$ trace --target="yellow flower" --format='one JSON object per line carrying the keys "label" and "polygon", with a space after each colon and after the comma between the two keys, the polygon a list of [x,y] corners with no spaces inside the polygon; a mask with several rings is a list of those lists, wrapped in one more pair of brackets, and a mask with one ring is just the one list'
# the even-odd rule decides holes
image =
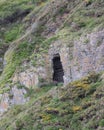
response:
{"label": "yellow flower", "polygon": [[83,108],[80,106],[73,106],[73,108],[72,108],[74,112],[79,111]]}

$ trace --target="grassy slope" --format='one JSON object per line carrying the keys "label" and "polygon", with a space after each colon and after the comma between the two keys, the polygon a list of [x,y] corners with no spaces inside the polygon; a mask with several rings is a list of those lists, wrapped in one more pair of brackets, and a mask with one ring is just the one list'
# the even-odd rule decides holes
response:
{"label": "grassy slope", "polygon": [[94,130],[96,129],[103,130],[104,124],[104,109],[103,111],[104,105],[104,82],[98,74],[94,73],[78,81],[76,81],[72,83],[65,87],[58,86],[56,87],[48,86],[41,88],[39,88],[35,90],[30,93],[31,97],[31,99],[29,103],[23,106],[16,106],[6,113],[5,114],[3,118],[0,122],[0,128],[3,130],[70,130],[68,129],[75,130]]}
{"label": "grassy slope", "polygon": [[[0,87],[4,87],[6,83],[10,81],[10,79],[18,66],[22,63],[22,61],[29,58],[34,50],[34,47],[35,45],[40,43],[43,39],[42,37],[41,39],[39,35],[38,38],[36,33],[36,38],[34,34],[34,38],[33,38],[31,43],[28,42],[27,37],[24,41],[20,42],[20,45],[15,45],[14,41],[19,40],[17,39],[21,38],[25,33],[28,25],[29,27],[31,23],[25,22],[29,20],[31,21],[31,12],[34,16],[34,13],[38,10],[39,10],[42,5],[42,4],[41,0],[39,1],[41,2],[36,1],[36,2],[26,0],[18,1],[18,0],[13,2],[12,0],[10,1],[2,1],[0,4],[1,7],[2,5],[2,8],[0,12],[1,18],[3,14],[5,17],[3,17],[5,20],[6,14],[9,16],[13,16],[12,15],[16,10],[14,7],[12,11],[11,8],[15,3],[15,6],[20,10],[31,9],[30,16],[27,15],[24,19],[24,17],[20,20],[16,22],[6,24],[4,28],[4,25],[1,25],[2,29],[3,27],[4,29],[3,33],[1,29],[0,33],[2,40],[1,44],[0,42],[1,48],[4,44],[11,45],[11,43],[14,43],[12,49],[7,57],[5,58],[7,62],[7,66],[4,69],[3,73],[0,78]],[[7,10],[3,12],[3,9],[4,9],[7,8]],[[33,8],[33,7],[36,9],[32,10]],[[8,13],[10,10],[10,14]]]}
{"label": "grassy slope", "polygon": [[[52,41],[54,41],[58,39],[61,40],[66,43],[67,43],[70,47],[73,42],[73,40],[80,38],[81,35],[89,33],[95,30],[98,28],[102,29],[103,27],[104,16],[103,14],[104,10],[103,8],[104,4],[102,0],[90,0],[88,1],[88,5],[86,5],[86,2],[81,0],[77,1],[74,0],[70,2],[65,4],[61,2],[59,2],[59,6],[55,7],[54,3],[51,7],[52,2],[51,4],[50,0],[36,6],[35,6],[34,10],[25,18],[22,24],[24,25],[20,26],[22,25],[20,24],[12,28],[12,30],[5,34],[6,38],[5,40],[11,40],[8,42],[11,43],[10,41],[15,41],[17,38],[17,41],[12,44],[13,45],[5,57],[6,62],[7,60],[7,65],[4,69],[3,73],[0,78],[0,86],[3,87],[5,86],[5,83],[9,82],[16,69],[21,64],[23,60],[27,60],[25,59],[31,60],[31,58],[30,58],[33,52],[36,52],[32,55],[36,54],[39,55],[42,53],[47,53],[48,48]],[[57,32],[47,39],[41,34],[46,32],[47,28],[47,21],[52,20],[50,21],[55,24],[59,22],[58,20],[60,19],[57,18],[63,18],[59,21],[61,21],[60,25],[56,26],[56,27],[58,31]],[[32,22],[37,21],[35,20],[40,20],[40,25],[38,28],[37,32],[31,34],[30,27],[32,26],[30,26]],[[27,52],[23,49],[21,53],[21,47],[20,49],[21,45],[24,49],[25,46],[27,48]],[[22,34],[23,36],[22,40],[18,40],[18,37],[21,39]],[[39,49],[38,54],[37,54],[37,49],[36,51],[35,47]],[[67,15],[66,19],[63,15]],[[76,26],[72,26],[72,23],[76,24],[74,25]],[[25,35],[25,32],[29,32],[29,33]],[[31,45],[35,50],[31,49]],[[55,14],[53,10],[53,9],[55,8]],[[70,6],[67,9],[66,6]],[[51,26],[51,23],[48,25],[49,26]],[[32,40],[30,42],[29,38],[30,39]],[[87,39],[84,40],[87,41]],[[16,34],[18,35],[13,35]]]}
{"label": "grassy slope", "polygon": [[[68,129],[75,130],[94,130],[96,129],[103,130],[104,124],[104,113],[103,109],[104,93],[103,95],[104,88],[103,81],[100,81],[98,77],[93,80],[94,77],[93,75],[89,77],[93,81],[89,81],[89,79],[86,79],[79,81],[70,84],[64,88],[48,86],[34,90],[30,90],[29,93],[31,99],[29,103],[23,106],[16,106],[5,114],[2,120],[0,120],[0,129],[3,130],[44,130],[70,130]],[[63,39],[70,47],[70,45],[75,37],[78,38],[84,33],[86,34],[91,32],[95,29],[98,28],[102,29],[103,27],[104,16],[103,15],[103,4],[104,4],[102,0],[88,0],[89,6],[83,5],[78,10],[76,5],[74,8],[75,13],[70,12],[67,19],[68,20],[64,19],[65,22],[62,22],[61,26],[56,28],[60,29],[54,36],[53,34],[51,38],[47,39],[41,36],[41,32],[45,32],[46,29],[45,25],[46,21],[44,25],[40,26],[38,32],[34,34],[29,35],[29,39],[31,36],[32,42],[28,42],[28,37],[21,41],[10,54],[6,57],[7,61],[7,65],[4,70],[3,74],[1,75],[0,82],[0,86],[3,87],[5,86],[5,83],[10,82],[10,79],[13,74],[18,66],[20,66],[23,61],[27,59],[32,61],[31,57],[35,55],[40,55],[43,53],[47,53],[48,47],[52,41],[59,39]],[[44,4],[40,6],[36,7],[32,13],[25,18],[26,22],[22,22],[22,26],[20,23],[13,24],[9,31],[9,27],[7,27],[7,32],[5,32],[5,36],[3,33],[4,40],[10,44],[13,41],[17,39],[22,36],[22,32],[24,35],[26,24],[28,23],[28,27],[31,23],[31,15],[35,17],[35,14],[39,15],[43,22],[46,18],[54,20],[52,21],[57,21],[57,17],[66,13],[66,8],[62,8],[58,11],[56,15],[53,15],[51,11],[45,12]],[[5,15],[3,14],[3,10],[1,10],[0,16],[4,17],[8,15],[8,13],[4,11]],[[17,8],[18,6],[18,2],[29,2],[26,0],[17,1]],[[76,26],[69,26],[72,22],[76,24]],[[14,13],[10,9],[9,14]],[[16,2],[11,2],[7,7],[12,4]],[[30,7],[26,3],[26,8]],[[12,36],[16,33],[17,37]],[[21,30],[24,32],[18,31],[20,32],[14,30]],[[8,36],[8,32],[10,31],[10,36]],[[44,11],[42,12],[42,6]],[[33,54],[34,51],[37,54]],[[23,10],[22,4],[21,6]],[[82,1],[78,2],[81,3]],[[45,27],[44,30],[43,26]],[[15,41],[14,44],[15,47]],[[37,51],[38,48],[38,53]]]}
{"label": "grassy slope", "polygon": [[[16,1],[12,0],[7,0],[9,1],[5,0],[1,0],[0,3],[0,20],[3,20],[4,22],[10,18],[16,17],[14,15],[17,11],[21,11],[21,12],[26,10],[29,9],[29,10],[33,9],[34,5],[31,1],[25,0],[14,0]],[[3,24],[0,25],[1,29],[0,34],[0,39],[1,37],[3,41],[2,43],[0,42],[2,44],[4,42],[8,43],[16,39],[17,37],[15,36],[18,36],[21,30],[21,23],[15,22],[17,23],[9,23],[9,21],[7,25],[7,23],[3,25]],[[18,22],[18,19],[17,20]]]}

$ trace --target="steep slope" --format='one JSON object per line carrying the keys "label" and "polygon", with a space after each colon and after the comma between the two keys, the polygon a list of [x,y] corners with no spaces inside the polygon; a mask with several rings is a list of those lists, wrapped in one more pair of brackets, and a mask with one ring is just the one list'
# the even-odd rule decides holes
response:
{"label": "steep slope", "polygon": [[97,74],[93,73],[88,76],[80,80],[74,82],[66,86],[67,87],[56,86],[49,90],[52,86],[48,87],[48,86],[41,88],[35,89],[35,90],[31,92],[30,97],[31,95],[31,100],[27,105],[21,106],[18,105],[14,107],[6,113],[4,115],[0,122],[0,128],[3,130],[60,130],[90,130],[103,130],[104,126],[104,109],[103,111],[104,105],[104,74]]}
{"label": "steep slope", "polygon": [[[6,0],[2,1],[2,0],[0,2],[0,58],[4,59],[3,58],[5,53],[8,48],[10,43],[16,39],[20,37],[21,37],[21,33],[23,33],[22,31],[23,27],[22,27],[23,25],[23,21],[22,23],[23,18],[27,16],[31,11],[33,8],[34,4],[31,2],[26,1],[28,0],[18,1],[19,0],[15,1],[11,0],[7,1]],[[0,67],[2,73],[3,66],[5,63],[5,62],[3,59],[1,62],[1,66]]]}
{"label": "steep slope", "polygon": [[[4,77],[4,78],[1,82],[1,83],[7,81],[4,79],[9,79],[13,74],[18,66],[23,60],[27,58],[27,59],[31,60],[30,57],[33,53],[33,58],[38,56],[34,56],[35,55],[36,55],[38,49],[34,50],[34,48],[39,48],[39,55],[43,54],[43,52],[46,56],[51,43],[52,42],[60,42],[60,46],[62,46],[62,49],[65,44],[69,51],[70,51],[74,48],[68,48],[68,46],[73,46],[73,43],[78,40],[82,35],[84,31],[84,33],[85,37],[83,38],[84,40],[80,42],[85,44],[89,43],[90,38],[86,38],[88,33],[90,34],[93,30],[94,32],[98,32],[98,30],[103,30],[103,2],[101,1],[95,1],[86,5],[86,3],[82,1],[70,1],[68,4],[68,1],[61,1],[53,2],[49,2],[42,4],[43,8],[41,7],[36,8],[28,17],[28,18],[24,20],[24,25],[26,26],[27,25],[27,31],[25,28],[25,34],[14,42],[13,43],[5,56],[5,59],[7,63],[7,65],[4,69],[4,71],[2,77]],[[21,50],[18,48],[23,48],[21,47],[25,48],[24,47],[28,49],[25,53],[23,50],[21,55],[14,52]],[[95,42],[103,43],[103,41],[102,37]],[[32,59],[32,63],[33,62],[37,59]],[[8,69],[12,68],[12,71],[8,70]],[[13,56],[14,54],[15,59],[14,61]],[[38,64],[38,61],[36,61],[36,64]],[[94,12],[94,8],[96,11],[95,13]],[[86,21],[84,20],[86,17]],[[43,59],[46,57],[42,57]],[[90,13],[94,13],[95,14],[92,14]],[[98,10],[96,10],[97,7]],[[32,26],[29,25],[32,24]],[[93,43],[96,44],[98,43]]]}
{"label": "steep slope", "polygon": [[50,130],[59,130],[63,129],[68,130],[103,130],[104,124],[104,115],[103,106],[104,97],[103,93],[104,85],[104,73],[103,75],[104,67],[104,4],[103,0],[56,0],[39,0],[41,1],[33,0],[30,1],[26,0],[15,0],[17,1],[9,0],[10,1],[5,0],[0,2],[1,9],[0,10],[0,44],[1,50],[4,46],[6,52],[0,53],[2,72],[0,78],[0,125],[0,129],[5,130]]}

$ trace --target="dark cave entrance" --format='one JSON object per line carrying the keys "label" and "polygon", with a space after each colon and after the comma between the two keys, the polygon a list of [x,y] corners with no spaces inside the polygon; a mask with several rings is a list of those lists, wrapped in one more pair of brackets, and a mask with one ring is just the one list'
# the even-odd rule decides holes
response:
{"label": "dark cave entrance", "polygon": [[63,67],[60,59],[60,55],[58,54],[57,53],[53,59],[53,72],[54,70],[53,76],[53,80],[54,82],[63,83],[64,81],[63,77],[64,75]]}

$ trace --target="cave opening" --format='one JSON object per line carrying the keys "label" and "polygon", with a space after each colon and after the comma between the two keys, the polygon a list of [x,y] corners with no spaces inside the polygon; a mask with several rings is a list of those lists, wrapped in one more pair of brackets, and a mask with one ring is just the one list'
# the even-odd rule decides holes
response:
{"label": "cave opening", "polygon": [[60,59],[60,55],[58,54],[56,54],[53,59],[53,81],[59,83],[63,83],[64,81],[63,77],[64,75],[63,67]]}

